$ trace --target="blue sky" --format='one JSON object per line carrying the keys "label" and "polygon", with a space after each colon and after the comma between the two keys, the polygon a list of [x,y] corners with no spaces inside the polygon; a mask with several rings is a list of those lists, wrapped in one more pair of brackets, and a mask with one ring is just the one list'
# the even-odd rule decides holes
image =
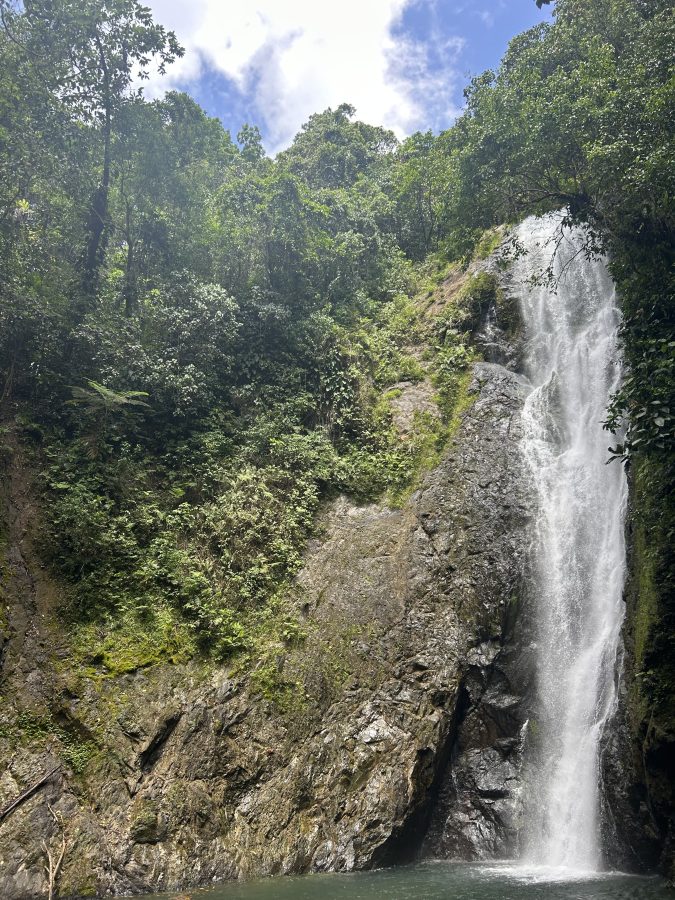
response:
{"label": "blue sky", "polygon": [[169,87],[188,91],[211,115],[219,117],[234,136],[245,121],[260,126],[267,149],[272,153],[284,148],[311,114],[347,101],[356,107],[359,119],[393,129],[400,138],[418,129],[439,130],[450,125],[462,107],[462,91],[470,77],[498,64],[511,37],[539,22],[550,20],[550,7],[539,10],[534,0],[342,0],[328,4],[315,0],[148,0],[157,21],[173,29],[186,48],[185,57],[173,66],[166,77],[154,76],[145,91],[149,97],[159,96]]}

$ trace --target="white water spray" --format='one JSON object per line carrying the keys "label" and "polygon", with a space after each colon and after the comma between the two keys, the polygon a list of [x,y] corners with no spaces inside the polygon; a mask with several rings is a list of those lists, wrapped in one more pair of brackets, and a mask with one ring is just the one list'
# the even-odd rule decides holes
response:
{"label": "white water spray", "polygon": [[616,664],[623,613],[622,592],[625,574],[624,518],[627,488],[621,464],[606,465],[610,435],[601,428],[609,398],[620,382],[620,368],[617,341],[618,316],[613,285],[601,261],[588,261],[581,251],[582,232],[566,231],[552,261],[557,288],[529,283],[550,265],[560,227],[560,215],[528,220],[520,226],[519,239],[528,253],[516,261],[513,271],[519,284],[526,335],[526,372],[534,386],[524,406],[522,450],[533,480],[536,510],[531,556],[537,679],[535,719],[530,723],[531,756],[526,774],[527,826],[523,839],[523,862],[573,873],[596,871],[601,865],[599,833],[599,744],[604,726],[616,706]]}

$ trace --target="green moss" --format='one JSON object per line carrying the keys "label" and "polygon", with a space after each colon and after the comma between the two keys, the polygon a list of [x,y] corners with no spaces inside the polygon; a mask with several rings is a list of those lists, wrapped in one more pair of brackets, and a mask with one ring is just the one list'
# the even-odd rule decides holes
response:
{"label": "green moss", "polygon": [[425,376],[425,371],[417,358],[410,354],[402,354],[399,365],[399,380],[408,381],[415,383],[423,380]]}
{"label": "green moss", "polygon": [[453,388],[453,400],[450,412],[448,424],[448,438],[453,438],[456,434],[461,424],[463,416],[472,406],[476,399],[476,394],[470,392],[470,387],[473,375],[471,371],[466,371],[457,377],[456,383]]}
{"label": "green moss", "polygon": [[82,774],[99,749],[92,736],[85,736],[71,721],[57,721],[50,711],[22,710],[13,722],[5,725],[5,734],[14,744],[34,749],[44,749],[49,745],[76,774]]}
{"label": "green moss", "polygon": [[267,606],[257,610],[250,610],[243,618],[247,635],[247,647],[231,661],[231,672],[234,677],[250,673],[250,691],[272,703],[280,714],[289,714],[300,711],[305,707],[301,688],[295,678],[289,676],[285,669],[285,664],[289,651],[303,644],[308,635],[297,618],[297,608],[300,602],[297,596],[298,588],[285,587],[271,598]]}
{"label": "green moss", "polygon": [[388,411],[390,401],[399,397],[403,394],[402,388],[392,388],[392,389],[385,391],[380,397],[376,404],[375,409],[376,411],[382,404]]}
{"label": "green moss", "polygon": [[[472,403],[469,388],[471,377],[469,369],[475,355],[468,346],[467,327],[472,327],[470,320],[483,314],[487,305],[500,297],[496,277],[484,272],[466,278],[451,298],[444,297],[444,304],[431,306],[419,294],[416,302],[406,301],[390,316],[399,342],[399,362],[406,352],[403,340],[421,345],[409,357],[425,379],[430,378],[436,391],[433,398],[439,409],[438,416],[427,409],[414,411],[412,427],[402,436],[394,425],[391,402],[403,392],[397,388],[375,393],[371,408],[376,446],[369,448],[353,448],[342,459],[347,474],[337,482],[358,498],[366,500],[376,499],[383,494],[390,505],[400,508],[418,487],[424,475],[438,464],[449,439],[456,433],[463,413]],[[401,377],[400,364],[395,376]],[[447,264],[442,271],[447,274]],[[432,287],[432,298],[436,296]]]}
{"label": "green moss", "polygon": [[458,294],[456,300],[457,307],[463,312],[466,324],[471,330],[477,329],[492,304],[497,305],[500,290],[496,276],[489,272],[483,271],[468,277]]}
{"label": "green moss", "polygon": [[78,774],[83,774],[87,769],[94,756],[100,751],[94,742],[77,742],[73,741],[64,743],[61,755],[64,760],[73,771]]}
{"label": "green moss", "polygon": [[299,738],[316,730],[324,719],[325,712],[339,699],[351,684],[373,691],[389,673],[386,663],[371,651],[377,645],[380,632],[373,623],[354,623],[350,618],[309,623],[309,633],[302,647],[291,648],[282,658],[282,676],[285,682],[295,686],[296,693],[290,704],[288,696],[277,710],[284,716],[289,735]]}
{"label": "green moss", "polygon": [[411,431],[407,439],[398,482],[391,486],[387,494],[387,502],[394,507],[401,507],[418,486],[423,475],[435,467],[439,462],[448,437],[447,427],[440,417],[429,412],[416,410],[414,413]]}
{"label": "green moss", "polygon": [[197,649],[194,631],[170,609],[159,607],[144,616],[127,613],[115,621],[96,622],[77,625],[71,630],[71,659],[59,665],[59,669],[78,667],[89,677],[114,676],[165,663],[183,663],[196,654]]}
{"label": "green moss", "polygon": [[634,649],[635,665],[638,672],[643,669],[645,658],[651,643],[653,630],[658,624],[658,597],[654,580],[654,560],[650,558],[647,551],[645,529],[641,525],[635,532],[633,555],[633,561],[637,583],[636,600],[633,621]]}
{"label": "green moss", "polygon": [[70,851],[68,865],[59,879],[59,889],[62,896],[90,897],[95,898],[99,893],[99,887],[96,876],[92,870],[92,860],[77,856],[78,849],[77,844]]}
{"label": "green moss", "polygon": [[269,659],[259,666],[251,673],[250,682],[250,690],[252,694],[256,695],[273,704],[282,715],[295,717],[302,716],[307,707],[307,700],[302,682],[289,680],[283,673],[283,656],[278,659]]}
{"label": "green moss", "polygon": [[415,300],[403,294],[399,294],[393,300],[382,307],[377,318],[373,321],[362,321],[361,329],[356,335],[364,351],[363,362],[368,364],[375,386],[380,389],[400,381],[421,381],[426,374],[411,349],[423,341],[424,336],[419,305]]}
{"label": "green moss", "polygon": [[15,726],[22,739],[22,743],[32,744],[42,741],[50,734],[54,731],[54,726],[52,721],[46,714],[42,714],[28,710],[24,710],[20,712],[15,721]]}
{"label": "green moss", "polygon": [[498,248],[504,237],[504,230],[502,226],[498,226],[484,231],[476,246],[474,253],[474,259],[479,260],[483,260],[487,258]]}
{"label": "green moss", "polygon": [[424,306],[426,301],[433,298],[444,281],[462,269],[462,264],[457,260],[449,261],[443,253],[430,254],[423,262],[417,265],[416,270],[415,299],[420,306]]}
{"label": "green moss", "polygon": [[268,631],[261,628],[260,637],[255,648],[255,657],[258,661],[250,676],[249,689],[253,695],[258,695],[273,705],[282,716],[293,718],[302,717],[307,707],[303,683],[287,671],[286,664],[289,646],[305,640],[305,634],[297,623],[285,617],[281,617]]}
{"label": "green moss", "polygon": [[472,379],[471,371],[453,372],[452,377],[438,382],[440,389],[436,398],[443,415],[439,417],[425,411],[415,411],[412,431],[406,446],[406,453],[401,466],[398,481],[390,487],[386,495],[388,503],[395,508],[400,508],[420,485],[425,474],[435,468],[440,462],[446,448],[459,429],[464,414],[473,404],[475,397],[469,390]]}
{"label": "green moss", "polygon": [[646,458],[634,465],[632,499],[635,512],[631,558],[631,579],[627,589],[629,627],[632,638],[632,670],[631,710],[634,727],[639,730],[648,718],[651,728],[664,734],[675,732],[675,652],[672,645],[672,634],[675,615],[672,581],[672,535],[675,531],[675,513],[672,492],[664,489],[672,478],[672,470],[655,460]]}
{"label": "green moss", "polygon": [[155,843],[162,839],[164,830],[159,818],[159,805],[157,801],[142,798],[135,801],[132,809],[130,829],[130,836],[136,843]]}

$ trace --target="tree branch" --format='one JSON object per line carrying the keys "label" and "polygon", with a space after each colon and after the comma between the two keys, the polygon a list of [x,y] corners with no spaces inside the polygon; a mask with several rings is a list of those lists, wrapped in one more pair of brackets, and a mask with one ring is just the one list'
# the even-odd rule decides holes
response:
{"label": "tree branch", "polygon": [[31,786],[20,794],[16,799],[6,806],[0,812],[0,823],[5,818],[16,808],[36,792],[39,788],[43,786],[56,771],[62,767],[61,762]]}

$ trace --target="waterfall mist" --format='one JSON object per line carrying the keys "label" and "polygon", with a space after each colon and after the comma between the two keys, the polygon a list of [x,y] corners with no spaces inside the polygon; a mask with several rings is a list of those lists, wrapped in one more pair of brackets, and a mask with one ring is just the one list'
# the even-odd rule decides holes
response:
{"label": "waterfall mist", "polygon": [[555,287],[531,282],[550,265],[560,231],[560,214],[524,221],[517,236],[528,252],[514,263],[514,275],[519,286],[526,334],[525,370],[533,386],[524,408],[522,449],[534,486],[535,521],[530,556],[536,671],[534,714],[528,725],[528,758],[525,775],[525,828],[521,836],[522,862],[575,871],[593,871],[601,867],[599,828],[599,744],[603,729],[615,707],[617,658],[623,613],[622,592],[625,574],[624,519],[627,490],[624,470],[618,462],[606,465],[611,436],[601,428],[609,398],[618,385],[621,373],[617,339],[619,318],[613,286],[601,260],[588,260],[581,251],[583,233],[566,230],[553,259]]}

